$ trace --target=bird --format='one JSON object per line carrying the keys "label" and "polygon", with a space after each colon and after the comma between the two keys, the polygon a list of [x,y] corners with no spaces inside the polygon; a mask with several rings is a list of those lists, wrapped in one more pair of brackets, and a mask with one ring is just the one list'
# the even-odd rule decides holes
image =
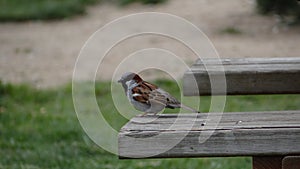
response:
{"label": "bird", "polygon": [[151,115],[155,115],[159,112],[163,110],[165,108],[175,109],[176,108],[183,108],[192,112],[196,113],[200,113],[200,111],[198,111],[183,104],[170,94],[164,90],[153,84],[143,80],[138,74],[130,72],[125,72],[118,81],[122,86],[128,99],[135,109],[136,109],[145,113],[140,116]]}

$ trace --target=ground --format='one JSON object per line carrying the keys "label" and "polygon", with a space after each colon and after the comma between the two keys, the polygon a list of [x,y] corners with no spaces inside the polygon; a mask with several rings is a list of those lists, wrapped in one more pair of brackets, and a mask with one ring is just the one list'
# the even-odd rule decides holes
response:
{"label": "ground", "polygon": [[[0,23],[0,77],[4,82],[23,83],[29,83],[39,88],[54,87],[68,82],[72,79],[72,75],[76,59],[82,47],[87,39],[98,29],[107,23],[122,16],[134,13],[150,11],[170,13],[184,18],[196,25],[204,32],[213,43],[221,57],[298,57],[300,52],[300,31],[299,27],[291,27],[281,24],[276,16],[261,16],[255,12],[255,0],[237,0],[215,1],[201,0],[197,1],[189,0],[184,1],[180,0],[170,0],[166,3],[155,6],[149,6],[137,4],[121,7],[111,3],[105,2],[89,7],[87,15],[59,21],[44,22],[6,23]],[[178,44],[169,40],[161,39],[153,37],[135,38],[127,43],[121,44],[111,52],[106,61],[112,64],[118,61],[120,58],[125,57],[137,49],[145,47],[160,47],[171,50],[175,53],[183,56],[192,63],[195,57],[190,57],[191,52],[181,48]],[[109,80],[113,71],[109,63],[103,67],[104,71],[99,78],[105,80]]]}

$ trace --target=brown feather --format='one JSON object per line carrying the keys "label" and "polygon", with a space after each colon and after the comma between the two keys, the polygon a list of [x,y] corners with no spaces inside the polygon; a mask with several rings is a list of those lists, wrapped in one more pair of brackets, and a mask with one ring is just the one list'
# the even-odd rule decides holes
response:
{"label": "brown feather", "polygon": [[150,89],[151,91],[156,89],[159,88],[155,85],[145,81],[142,81],[142,85]]}
{"label": "brown feather", "polygon": [[143,81],[141,77],[138,75],[136,73],[132,79],[136,81],[138,83],[142,82]]}
{"label": "brown feather", "polygon": [[157,85],[156,87],[155,85],[145,81],[140,81],[138,85],[139,86],[137,86],[132,89],[132,93],[133,95],[135,94],[139,94],[139,96],[133,96],[133,99],[140,102],[148,104],[150,104],[149,102],[150,94],[151,94],[150,92],[156,89],[157,89]]}

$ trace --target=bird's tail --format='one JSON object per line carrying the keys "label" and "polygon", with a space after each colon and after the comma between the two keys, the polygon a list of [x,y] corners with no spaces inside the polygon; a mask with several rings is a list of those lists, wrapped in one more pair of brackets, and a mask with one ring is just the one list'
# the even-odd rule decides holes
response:
{"label": "bird's tail", "polygon": [[181,108],[183,108],[192,112],[196,113],[200,113],[201,112],[189,107],[182,104],[181,103]]}

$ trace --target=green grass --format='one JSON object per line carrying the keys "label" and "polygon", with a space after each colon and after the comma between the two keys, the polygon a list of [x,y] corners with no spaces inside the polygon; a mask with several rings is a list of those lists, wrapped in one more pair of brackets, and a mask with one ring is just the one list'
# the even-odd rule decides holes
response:
{"label": "green grass", "polygon": [[0,0],[0,21],[15,21],[38,20],[49,20],[67,18],[77,14],[85,14],[86,6],[95,3],[101,0]]}
{"label": "green grass", "polygon": [[[86,6],[99,2],[104,1],[105,0],[0,0],[0,22],[20,21],[37,20],[55,20],[60,19],[69,18],[75,15],[84,14],[86,13]],[[145,4],[155,4],[160,3],[166,0],[107,0],[105,1],[116,3],[120,5],[127,5],[131,3],[138,2]]]}
{"label": "green grass", "polygon": [[157,4],[165,2],[167,0],[117,0],[120,5],[127,5],[132,3],[139,2],[143,4]]}
{"label": "green grass", "polygon": [[[211,169],[251,169],[251,159],[246,157],[230,158],[211,158],[165,159],[137,160],[120,160],[115,156],[103,150],[93,143],[84,132],[78,122],[73,106],[72,100],[71,85],[49,90],[38,90],[26,85],[13,85],[0,83],[0,169],[55,169],[64,168],[81,169],[85,168],[98,169],[116,169],[121,168],[140,169],[144,168],[155,169],[163,168],[176,169],[188,168]],[[275,95],[273,96],[240,96],[228,97],[226,111],[244,111],[267,110],[300,109],[300,95]],[[110,88],[110,84],[106,82],[97,82],[96,93],[99,105],[100,105],[105,116],[114,127],[118,129],[127,121],[119,115],[112,103]],[[178,96],[179,91],[177,85],[169,81],[160,81],[156,83],[170,92]],[[209,107],[210,97],[201,97],[201,111],[207,111]]]}
{"label": "green grass", "polygon": [[232,27],[227,27],[223,29],[220,31],[220,32],[224,34],[238,35],[242,34],[242,30],[241,32],[238,28]]}

